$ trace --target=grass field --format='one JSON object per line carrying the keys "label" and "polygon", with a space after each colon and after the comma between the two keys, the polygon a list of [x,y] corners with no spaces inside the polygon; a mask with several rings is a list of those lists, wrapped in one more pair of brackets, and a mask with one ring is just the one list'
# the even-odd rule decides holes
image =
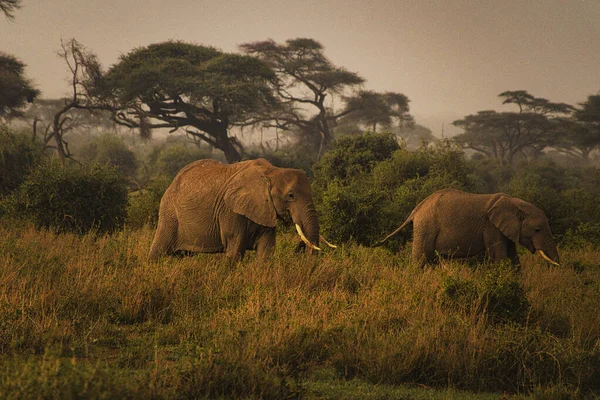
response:
{"label": "grass field", "polygon": [[153,230],[127,231],[104,237],[65,235],[37,231],[28,225],[3,221],[0,230],[0,399],[42,398],[190,398],[427,399],[568,398],[600,397],[600,249],[561,250],[562,267],[550,267],[537,256],[523,253],[520,272],[506,266],[444,261],[434,268],[417,269],[410,266],[407,249],[396,255],[383,248],[371,249],[349,244],[314,257],[294,254],[296,238],[290,233],[279,234],[275,256],[268,262],[255,261],[253,254],[231,269],[220,254],[165,258],[155,265],[145,262]]}

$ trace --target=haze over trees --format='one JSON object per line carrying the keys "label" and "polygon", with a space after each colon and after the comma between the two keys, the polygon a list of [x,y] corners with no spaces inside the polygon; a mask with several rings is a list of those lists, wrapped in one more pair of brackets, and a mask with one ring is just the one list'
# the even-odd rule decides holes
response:
{"label": "haze over trees", "polygon": [[572,125],[568,127],[564,135],[560,137],[555,146],[558,150],[567,154],[578,156],[589,162],[591,152],[600,148],[600,95],[590,95],[585,103],[579,103],[580,108],[575,108],[572,118]]}
{"label": "haze over trees", "polygon": [[25,64],[13,56],[0,51],[0,122],[6,123],[9,119],[22,116],[22,109],[29,103],[33,102],[38,96],[40,92],[35,88],[31,82],[24,74]]}
{"label": "haze over trees", "polygon": [[458,142],[463,144],[465,148],[472,149],[496,160],[501,164],[511,164],[517,154],[524,154],[528,151],[538,152],[557,143],[562,135],[568,130],[568,123],[567,118],[574,108],[564,103],[555,103],[543,98],[537,98],[525,91],[507,91],[499,94],[503,104],[517,105],[518,111],[501,112],[493,111],[481,111],[474,115],[468,115],[463,119],[452,122],[456,126],[462,128],[465,132],[453,138]]}
{"label": "haze over trees", "polygon": [[[317,40],[306,38],[289,39],[283,45],[270,40],[243,44],[239,47],[247,54],[254,55],[267,64],[275,73],[273,84],[278,107],[271,110],[263,116],[263,126],[289,131],[292,130],[311,146],[318,148],[318,158],[334,137],[334,129],[340,119],[352,116],[354,121],[362,123],[375,130],[378,124],[388,126],[396,119],[406,121],[411,120],[408,104],[409,100],[405,95],[391,92],[381,93],[359,90],[365,79],[358,74],[335,65],[325,56],[323,47]],[[334,98],[339,105],[335,108]]]}

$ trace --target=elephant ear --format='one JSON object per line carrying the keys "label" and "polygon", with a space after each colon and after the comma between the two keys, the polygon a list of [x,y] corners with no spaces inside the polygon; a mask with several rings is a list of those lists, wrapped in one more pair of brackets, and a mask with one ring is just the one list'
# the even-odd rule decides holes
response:
{"label": "elephant ear", "polygon": [[236,213],[245,216],[257,224],[269,227],[275,227],[277,215],[272,201],[270,191],[271,185],[262,168],[255,166],[249,166],[238,172],[229,182],[224,197],[224,203]]}
{"label": "elephant ear", "polygon": [[522,212],[513,198],[503,195],[491,207],[488,212],[488,216],[493,225],[497,227],[507,238],[516,243],[519,243],[522,220]]}

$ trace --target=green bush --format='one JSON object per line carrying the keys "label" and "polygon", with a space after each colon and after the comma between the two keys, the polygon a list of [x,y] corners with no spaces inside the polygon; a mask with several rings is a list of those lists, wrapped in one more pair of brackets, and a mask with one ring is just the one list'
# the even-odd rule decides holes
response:
{"label": "green bush", "polygon": [[569,228],[566,232],[562,244],[565,246],[572,248],[582,248],[589,245],[596,246],[600,246],[600,223],[581,222],[574,228]]}
{"label": "green bush", "polygon": [[52,228],[60,232],[69,232],[84,233],[95,229],[100,233],[110,232],[121,228],[125,221],[128,198],[127,193],[127,182],[123,175],[115,168],[100,165],[79,167],[64,167],[54,160],[39,165],[27,178],[21,186],[13,200],[12,211],[14,215],[24,216],[33,221],[38,228]]}
{"label": "green bush", "polygon": [[140,228],[145,225],[156,226],[158,219],[158,213],[161,199],[164,193],[171,182],[169,178],[165,176],[158,176],[151,179],[144,189],[134,192],[130,195],[130,199],[127,214],[127,225],[133,228]]}
{"label": "green bush", "polygon": [[378,162],[388,159],[395,151],[401,149],[395,136],[390,133],[376,134],[370,133],[366,133],[362,135],[355,135],[342,138],[335,141],[332,149],[327,152],[322,158],[320,162],[314,166],[314,174],[317,186],[326,186],[327,182],[337,179],[344,182],[355,177],[369,173]]}
{"label": "green bush", "polygon": [[[321,162],[315,168],[315,195],[320,216],[320,224],[324,231],[336,241],[354,240],[362,244],[372,244],[401,224],[419,202],[437,190],[452,187],[476,192],[482,186],[477,177],[472,174],[463,153],[450,143],[442,142],[433,147],[423,147],[414,153],[401,149],[391,150],[398,147],[392,145],[387,134],[381,135],[368,134],[363,137],[352,137],[343,142],[341,147],[337,147],[331,152],[326,153]],[[359,164],[355,165],[350,162],[344,164],[349,160],[354,160]],[[360,151],[358,145],[363,146]]]}
{"label": "green bush", "polygon": [[545,212],[549,220],[551,228],[554,234],[562,239],[569,231],[570,240],[574,240],[574,235],[589,229],[585,227],[579,228],[582,223],[594,225],[600,223],[600,203],[598,199],[600,195],[600,170],[595,168],[579,169],[566,169],[557,165],[552,160],[542,159],[519,167],[512,178],[502,189],[506,193],[523,199],[534,204]]}
{"label": "green bush", "polygon": [[371,185],[370,180],[366,179],[360,180],[355,180],[345,185],[338,180],[334,180],[323,193],[318,204],[321,214],[319,219],[320,225],[330,239],[336,242],[354,240],[359,243],[369,244],[375,241],[381,236],[382,230],[380,223],[387,220],[385,194]]}
{"label": "green bush", "polygon": [[23,134],[14,133],[4,126],[0,126],[0,196],[6,195],[17,188],[23,181],[32,168],[40,162],[43,155],[41,145],[32,140],[30,136]]}
{"label": "green bush", "polygon": [[486,275],[480,283],[479,288],[480,295],[484,301],[484,305],[488,315],[493,322],[507,322],[524,323],[531,308],[525,290],[519,280],[519,271],[510,262],[505,262],[497,265],[490,265]]}
{"label": "green bush", "polygon": [[313,171],[313,166],[318,155],[313,151],[311,149],[296,145],[293,146],[289,145],[276,150],[268,149],[250,149],[244,157],[248,159],[265,158],[273,165],[282,168],[294,168],[302,170],[306,173],[307,176],[312,177]]}
{"label": "green bush", "polygon": [[84,154],[91,164],[98,164],[117,167],[127,176],[134,177],[137,169],[137,161],[135,155],[127,146],[122,138],[113,134],[104,134],[94,138],[92,142],[83,149]]}
{"label": "green bush", "polygon": [[468,312],[475,311],[485,314],[492,323],[524,323],[531,307],[523,287],[519,280],[518,270],[509,263],[502,263],[497,265],[484,265],[487,270],[483,278],[479,280],[466,279],[453,275],[447,276],[441,281],[439,298],[442,305],[455,309],[460,309]]}
{"label": "green bush", "polygon": [[214,158],[209,150],[191,146],[184,143],[178,143],[173,145],[164,145],[156,148],[149,156],[147,161],[152,175],[164,175],[173,179],[182,168],[192,162],[201,159]]}

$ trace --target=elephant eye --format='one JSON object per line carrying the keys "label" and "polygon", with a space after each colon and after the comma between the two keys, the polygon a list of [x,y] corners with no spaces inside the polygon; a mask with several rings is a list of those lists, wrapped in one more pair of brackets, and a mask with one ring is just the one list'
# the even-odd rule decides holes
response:
{"label": "elephant eye", "polygon": [[287,197],[287,200],[294,200],[294,194],[295,193],[292,192],[288,193],[286,197]]}
{"label": "elephant eye", "polygon": [[541,228],[537,227],[533,229],[535,230],[534,231],[537,233],[541,232]]}

